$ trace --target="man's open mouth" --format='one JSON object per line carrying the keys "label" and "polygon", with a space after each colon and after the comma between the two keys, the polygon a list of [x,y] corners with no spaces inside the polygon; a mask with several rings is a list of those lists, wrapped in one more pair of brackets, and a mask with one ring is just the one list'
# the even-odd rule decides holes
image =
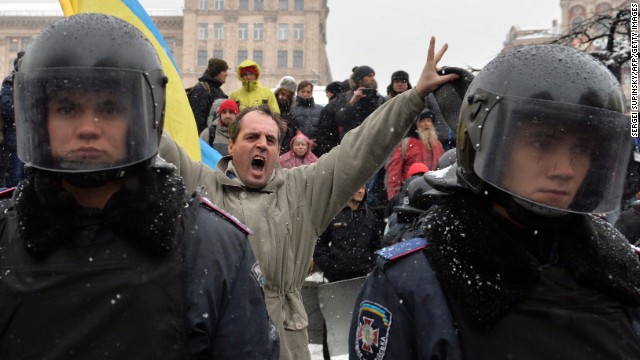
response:
{"label": "man's open mouth", "polygon": [[260,156],[255,156],[252,160],[251,165],[253,170],[260,171],[264,168],[265,162],[265,158]]}

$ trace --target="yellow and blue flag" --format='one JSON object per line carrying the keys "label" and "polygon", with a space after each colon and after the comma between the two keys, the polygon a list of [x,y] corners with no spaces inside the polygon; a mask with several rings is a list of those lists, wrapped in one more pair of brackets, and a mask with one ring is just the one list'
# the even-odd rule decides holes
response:
{"label": "yellow and blue flag", "polygon": [[[137,0],[59,0],[65,16],[69,16],[81,13],[101,13],[117,17],[131,24],[137,28],[150,40],[159,56],[165,74],[169,79],[166,98],[165,123],[164,128],[179,145],[187,152],[191,159],[198,161],[202,160],[201,146],[193,113],[187,98],[178,68],[165,41],[151,18]],[[202,151],[208,151],[206,143],[204,143]]]}

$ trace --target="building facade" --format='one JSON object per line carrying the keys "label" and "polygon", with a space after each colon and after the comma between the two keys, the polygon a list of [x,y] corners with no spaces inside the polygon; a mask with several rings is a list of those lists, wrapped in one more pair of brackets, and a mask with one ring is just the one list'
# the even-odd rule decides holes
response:
{"label": "building facade", "polygon": [[[584,51],[597,52],[606,50],[607,42],[605,38],[595,38],[595,34],[608,33],[608,28],[601,26],[592,26],[585,30],[586,23],[596,19],[601,15],[604,16],[615,17],[620,9],[630,9],[631,0],[560,0],[561,14],[561,24],[554,20],[551,27],[547,29],[522,30],[517,27],[512,27],[506,38],[502,52],[524,45],[543,43],[550,43],[564,35],[586,31],[595,40],[591,41],[585,36],[575,37],[570,45]],[[630,66],[628,62],[621,66],[619,80],[626,98],[630,99],[631,78],[630,73]],[[623,35],[614,40],[622,42],[629,40]]]}
{"label": "building facade", "polygon": [[[226,60],[230,67],[230,73],[223,90],[228,93],[240,86],[235,70],[238,64],[247,58],[256,61],[261,67],[261,84],[268,87],[274,87],[282,76],[290,75],[299,80],[306,80],[323,85],[333,81],[326,51],[326,23],[329,12],[326,0],[184,0],[183,9],[147,9],[163,36],[181,73],[184,86],[191,87],[206,69],[208,58],[217,57]],[[8,11],[0,9],[0,75],[7,75],[12,67],[12,63],[18,51],[27,50],[33,38],[46,26],[62,17],[62,10],[36,10]]]}

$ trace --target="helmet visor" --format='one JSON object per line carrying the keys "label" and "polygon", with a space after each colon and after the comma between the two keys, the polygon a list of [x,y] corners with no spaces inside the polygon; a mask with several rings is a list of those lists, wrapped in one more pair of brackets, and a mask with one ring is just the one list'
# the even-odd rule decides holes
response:
{"label": "helmet visor", "polygon": [[155,108],[150,86],[144,74],[138,71],[108,68],[50,68],[15,74],[15,111],[18,146],[18,157],[26,164],[37,168],[59,172],[90,172],[129,166],[150,158],[156,154],[159,145],[154,123]]}
{"label": "helmet visor", "polygon": [[607,212],[617,209],[620,205],[631,142],[629,117],[619,113],[602,109],[550,101],[504,97],[491,110],[482,126],[481,141],[482,146],[476,153],[474,168],[476,174],[490,184],[512,195],[548,208],[576,213]]}

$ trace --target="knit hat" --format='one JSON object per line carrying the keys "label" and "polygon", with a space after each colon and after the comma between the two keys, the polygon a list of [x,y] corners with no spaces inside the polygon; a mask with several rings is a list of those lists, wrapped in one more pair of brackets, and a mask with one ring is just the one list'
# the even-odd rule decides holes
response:
{"label": "knit hat", "polygon": [[229,69],[228,65],[225,60],[217,58],[211,58],[208,62],[208,66],[207,70],[208,72],[211,77],[215,77],[220,73]]}
{"label": "knit hat", "polygon": [[254,73],[254,74],[258,75],[259,72],[255,66],[247,66],[249,67],[244,67],[240,69],[240,76],[243,77],[245,73],[250,72]]}
{"label": "knit hat", "polygon": [[435,120],[434,118],[435,116],[434,112],[427,108],[423,109],[418,116],[418,120],[421,120],[425,118],[429,118],[433,121]]}
{"label": "knit hat", "polygon": [[354,72],[354,79],[357,84],[360,80],[361,80],[366,76],[372,73],[375,75],[375,73],[374,69],[368,66],[364,65],[357,68]]}
{"label": "knit hat", "polygon": [[407,178],[417,174],[428,172],[429,170],[428,166],[425,164],[420,162],[416,162],[411,165],[408,170],[407,174]]}
{"label": "knit hat", "polygon": [[326,86],[325,89],[325,90],[334,94],[335,95],[340,94],[342,91],[341,86],[341,82],[337,81],[334,81]]}
{"label": "knit hat", "polygon": [[283,76],[285,77],[281,78],[277,85],[276,89],[276,93],[281,89],[285,89],[289,91],[294,94],[296,93],[297,85],[296,81],[293,77],[289,76]]}
{"label": "knit hat", "polygon": [[408,82],[409,81],[409,77],[408,73],[402,70],[401,70],[394,72],[391,77],[391,81],[393,82],[395,80],[404,80]]}
{"label": "knit hat", "polygon": [[237,115],[239,111],[237,103],[232,100],[228,99],[224,101],[223,101],[218,110],[221,115],[224,110],[231,110]]}

